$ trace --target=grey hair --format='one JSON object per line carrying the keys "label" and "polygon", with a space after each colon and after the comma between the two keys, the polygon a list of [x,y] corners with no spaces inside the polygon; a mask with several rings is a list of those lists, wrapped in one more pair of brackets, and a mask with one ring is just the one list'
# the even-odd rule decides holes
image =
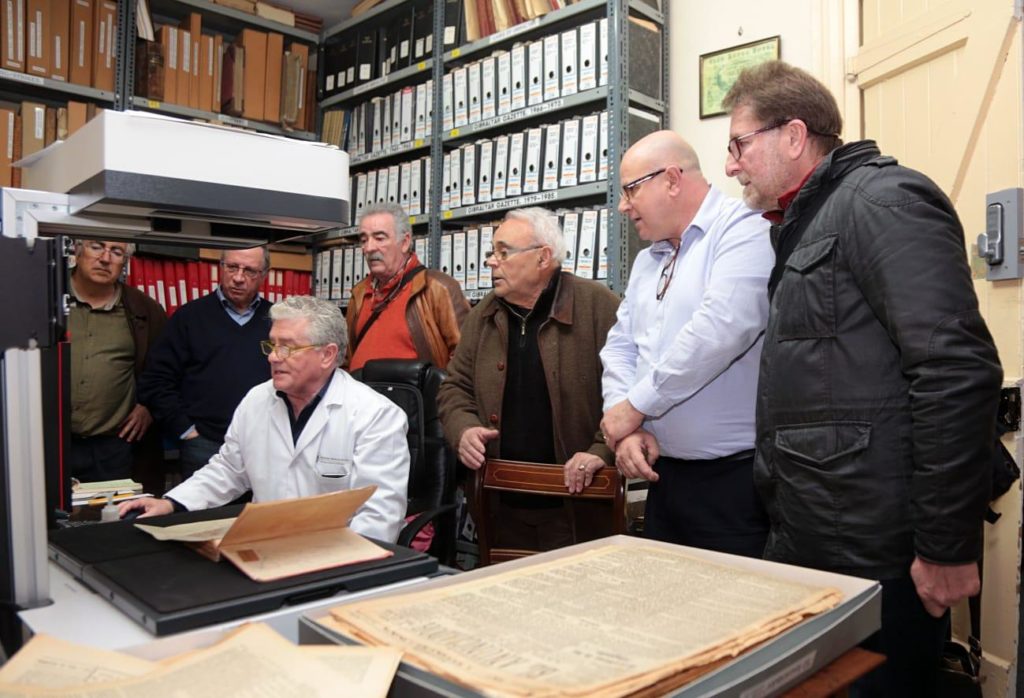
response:
{"label": "grey hair", "polygon": [[[269,247],[265,245],[257,248],[247,248],[250,249],[258,249],[262,250],[263,256],[263,272],[267,272],[271,267],[271,261]],[[233,250],[222,249],[220,253],[220,260],[223,264],[225,260],[225,256],[228,251],[237,251]]]}
{"label": "grey hair", "polygon": [[335,304],[325,300],[310,296],[291,296],[274,304],[270,310],[271,320],[296,319],[307,319],[309,324],[308,341],[313,345],[337,344],[339,351],[339,362],[347,350],[347,327],[339,307]]}
{"label": "grey hair", "polygon": [[377,203],[367,207],[360,218],[360,224],[367,216],[386,214],[391,216],[393,220],[396,240],[400,240],[406,236],[411,236],[411,228],[408,215],[404,209],[399,205],[394,203]]}
{"label": "grey hair", "polygon": [[[126,246],[125,251],[126,258],[127,257],[135,256],[134,255],[136,251],[136,247],[135,243],[125,242]],[[83,239],[75,239],[75,244],[76,248],[80,248],[87,240]],[[124,242],[119,240],[116,242]]]}
{"label": "grey hair", "polygon": [[534,238],[538,243],[548,246],[552,249],[553,258],[560,264],[566,257],[566,245],[563,233],[558,221],[558,215],[546,209],[538,207],[528,207],[510,211],[505,215],[505,220],[517,220],[528,224],[532,229]]}

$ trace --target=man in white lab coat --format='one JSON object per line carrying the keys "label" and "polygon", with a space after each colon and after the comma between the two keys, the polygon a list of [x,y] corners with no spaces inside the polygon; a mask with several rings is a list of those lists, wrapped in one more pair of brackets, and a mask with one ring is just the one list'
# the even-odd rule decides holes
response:
{"label": "man in white lab coat", "polygon": [[274,325],[262,347],[271,365],[272,379],[251,389],[236,410],[220,451],[200,470],[161,499],[146,498],[121,504],[121,516],[134,509],[142,509],[144,517],[225,505],[251,488],[255,502],[324,494],[376,484],[377,490],[355,515],[350,526],[364,536],[395,542],[405,517],[410,456],[406,440],[407,422],[405,413],[392,402],[337,368],[338,358],[346,352],[347,331],[338,306],[309,296],[294,296],[274,305],[269,313]]}

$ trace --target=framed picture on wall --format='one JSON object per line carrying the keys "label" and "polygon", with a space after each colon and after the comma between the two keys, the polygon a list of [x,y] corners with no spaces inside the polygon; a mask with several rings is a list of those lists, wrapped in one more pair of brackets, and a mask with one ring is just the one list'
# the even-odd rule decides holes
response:
{"label": "framed picture on wall", "polygon": [[780,57],[780,35],[700,55],[699,60],[700,111],[699,115],[701,119],[724,114],[725,112],[721,105],[722,100],[743,69]]}

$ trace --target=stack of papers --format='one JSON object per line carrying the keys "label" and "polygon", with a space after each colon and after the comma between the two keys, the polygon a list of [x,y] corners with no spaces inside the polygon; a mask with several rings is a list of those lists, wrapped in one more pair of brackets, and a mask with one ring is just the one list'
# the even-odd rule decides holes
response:
{"label": "stack of papers", "polygon": [[36,635],[0,669],[0,697],[23,698],[50,696],[85,698],[105,698],[140,695],[163,698],[186,695],[192,698],[221,698],[263,696],[282,698],[311,698],[341,696],[385,697],[400,661],[401,653],[391,649],[321,645],[297,647],[262,623],[243,626],[208,648],[185,653],[158,663],[142,660],[128,655],[80,646],[43,635]]}
{"label": "stack of papers", "polygon": [[74,481],[72,485],[72,506],[95,505],[104,505],[110,500],[115,503],[150,495],[143,493],[141,484],[130,479],[123,479],[85,483]]}

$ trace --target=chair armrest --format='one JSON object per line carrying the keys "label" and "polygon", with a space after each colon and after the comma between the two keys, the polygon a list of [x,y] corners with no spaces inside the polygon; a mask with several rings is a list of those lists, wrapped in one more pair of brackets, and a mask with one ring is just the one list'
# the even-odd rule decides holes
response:
{"label": "chair armrest", "polygon": [[405,524],[400,533],[397,540],[397,544],[406,547],[410,547],[412,541],[419,532],[427,525],[442,515],[456,510],[456,503],[442,505],[432,509],[421,512]]}

